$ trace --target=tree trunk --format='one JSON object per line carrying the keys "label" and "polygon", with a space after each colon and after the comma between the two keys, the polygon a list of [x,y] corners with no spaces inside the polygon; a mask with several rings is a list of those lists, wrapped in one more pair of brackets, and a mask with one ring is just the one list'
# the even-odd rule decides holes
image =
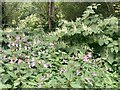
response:
{"label": "tree trunk", "polygon": [[52,28],[52,22],[55,16],[54,9],[55,9],[54,6],[54,0],[49,0],[48,5],[48,20],[49,30],[53,29]]}
{"label": "tree trunk", "polygon": [[0,30],[2,26],[2,2],[0,0]]}

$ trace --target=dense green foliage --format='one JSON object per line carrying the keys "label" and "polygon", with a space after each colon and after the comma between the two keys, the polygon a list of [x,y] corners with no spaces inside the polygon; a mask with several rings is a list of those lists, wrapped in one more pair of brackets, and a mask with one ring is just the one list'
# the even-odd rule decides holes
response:
{"label": "dense green foliage", "polygon": [[[82,16],[82,13],[87,9],[85,8],[91,4],[91,2],[78,2],[80,3],[76,2],[72,2],[74,3],[68,2],[61,2],[59,6],[59,8],[61,11],[65,19],[70,20],[75,20],[77,18]],[[120,5],[116,3],[115,2],[115,6],[114,3],[106,2],[107,3],[103,2],[100,2],[98,3],[102,5],[100,6],[99,6],[97,10],[96,9],[97,12],[95,13],[101,14],[104,16],[102,17],[107,17],[111,15],[114,15],[115,14],[113,4],[115,7]],[[118,8],[119,7],[116,8],[117,10]]]}
{"label": "dense green foliage", "polygon": [[57,22],[58,26],[54,32],[45,33],[45,28],[40,18],[38,18],[36,14],[32,14],[19,21],[16,28],[5,28],[0,31],[0,41],[3,45],[0,52],[1,53],[0,62],[0,88],[58,88],[96,88],[94,87],[103,88],[118,88],[120,83],[119,74],[120,76],[120,32],[118,28],[118,18],[113,16],[105,18],[100,14],[96,14],[96,10],[99,4],[93,4],[87,7],[82,16],[78,18],[74,21],[69,21],[61,19]]}

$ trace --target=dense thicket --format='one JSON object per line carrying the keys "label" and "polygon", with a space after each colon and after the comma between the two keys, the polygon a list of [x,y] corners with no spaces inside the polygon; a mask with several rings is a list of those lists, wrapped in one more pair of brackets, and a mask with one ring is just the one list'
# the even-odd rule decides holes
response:
{"label": "dense thicket", "polygon": [[[119,3],[65,3],[59,2],[55,4],[55,19],[48,15],[48,3],[3,3],[2,8],[2,30],[0,30],[0,40],[1,44],[0,51],[0,88],[119,88],[120,81],[119,77],[120,73],[120,41],[119,18],[119,13],[120,9],[119,7]],[[48,18],[51,18],[52,22],[52,30],[49,29],[49,25]]]}

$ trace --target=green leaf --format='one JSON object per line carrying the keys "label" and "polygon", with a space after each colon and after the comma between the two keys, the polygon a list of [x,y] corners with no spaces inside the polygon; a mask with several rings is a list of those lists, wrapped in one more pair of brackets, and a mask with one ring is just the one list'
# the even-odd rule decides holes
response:
{"label": "green leaf", "polygon": [[80,34],[81,34],[81,30],[82,32],[81,28],[79,28],[74,32]]}
{"label": "green leaf", "polygon": [[106,81],[105,82],[111,85],[112,83],[113,85],[113,81],[111,79],[113,78],[110,78],[109,74],[105,74],[106,78],[105,79]]}
{"label": "green leaf", "polygon": [[106,47],[113,47],[113,44],[111,43]]}
{"label": "green leaf", "polygon": [[88,6],[87,8],[92,9],[92,6]]}
{"label": "green leaf", "polygon": [[5,50],[6,54],[7,54],[11,55],[12,53],[12,52],[9,48],[6,52]]}
{"label": "green leaf", "polygon": [[118,47],[114,47],[115,52],[118,53],[119,49]]}
{"label": "green leaf", "polygon": [[[107,63],[105,63],[105,67],[107,68],[111,68],[111,66]],[[110,61],[109,60],[109,62],[110,62]],[[111,61],[111,63],[112,63],[112,62]]]}
{"label": "green leaf", "polygon": [[75,64],[76,68],[77,67],[81,66],[81,64],[77,62]]}
{"label": "green leaf", "polygon": [[2,81],[4,83],[5,83],[10,79],[10,75],[6,74],[4,76],[3,74]]}
{"label": "green leaf", "polygon": [[94,9],[97,9],[97,6],[93,6]]}
{"label": "green leaf", "polygon": [[90,14],[89,12],[83,12],[86,13],[81,16],[83,16],[82,19],[83,20],[87,18]]}
{"label": "green leaf", "polygon": [[64,74],[66,78],[70,81],[71,81],[71,77],[72,73],[71,72],[71,68],[67,69],[67,70]]}
{"label": "green leaf", "polygon": [[1,66],[0,69],[0,73],[4,72],[5,71]]}
{"label": "green leaf", "polygon": [[65,78],[57,77],[59,76],[55,77],[58,78],[56,79],[62,83],[66,82],[66,79]]}
{"label": "green leaf", "polygon": [[18,77],[18,79],[14,81],[14,86],[16,86],[20,85],[20,79]]}
{"label": "green leaf", "polygon": [[109,49],[112,51],[110,52],[114,52],[114,48]]}
{"label": "green leaf", "polygon": [[113,63],[115,59],[114,58],[114,54],[111,52],[109,52],[108,57],[108,61],[111,65]]}
{"label": "green leaf", "polygon": [[108,40],[105,40],[105,41],[106,46],[109,42]]}
{"label": "green leaf", "polygon": [[28,84],[31,85],[36,85],[36,82],[32,81],[29,81]]}
{"label": "green leaf", "polygon": [[11,88],[11,85],[7,84],[4,84],[0,83],[0,89],[7,88]]}
{"label": "green leaf", "polygon": [[72,82],[70,83],[71,87],[76,88],[80,88],[82,87],[78,84],[74,82]]}
{"label": "green leaf", "polygon": [[101,39],[99,39],[99,42],[98,42],[101,47],[104,43],[105,42]]}
{"label": "green leaf", "polygon": [[22,49],[17,51],[14,53],[18,54],[22,53],[24,50],[25,49]]}
{"label": "green leaf", "polygon": [[0,37],[0,42],[4,40],[4,38]]}
{"label": "green leaf", "polygon": [[13,72],[8,71],[8,74],[15,79],[17,78],[17,74],[16,76]]}
{"label": "green leaf", "polygon": [[39,82],[41,81],[40,78],[42,75],[43,74],[38,74],[36,77],[36,81]]}
{"label": "green leaf", "polygon": [[59,38],[55,35],[53,35],[48,38],[48,40],[51,42],[59,40],[57,39]]}
{"label": "green leaf", "polygon": [[9,70],[13,70],[13,64],[5,64],[5,65]]}
{"label": "green leaf", "polygon": [[115,45],[118,45],[118,42],[117,41],[113,41],[114,46]]}

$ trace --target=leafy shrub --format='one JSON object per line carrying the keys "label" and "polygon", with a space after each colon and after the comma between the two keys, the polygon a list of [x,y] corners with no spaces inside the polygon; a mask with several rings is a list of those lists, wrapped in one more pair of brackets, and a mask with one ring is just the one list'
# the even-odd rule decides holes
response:
{"label": "leafy shrub", "polygon": [[22,27],[31,27],[35,28],[39,25],[41,24],[40,21],[40,19],[34,14],[31,15],[26,17],[25,19],[21,20],[19,26]]}
{"label": "leafy shrub", "polygon": [[119,37],[118,23],[118,19],[116,17],[112,17],[105,19],[104,19],[100,16],[94,13],[93,7],[94,9],[98,8],[94,5],[93,6],[89,6],[87,10],[84,13],[82,18],[76,18],[78,19],[74,22],[63,21],[64,24],[63,25],[62,29],[59,29],[58,27],[58,31],[51,33],[56,41],[59,40],[61,40],[65,42],[67,41],[68,43],[68,45],[72,45],[73,46],[77,44],[79,44],[79,45],[81,48],[85,46],[88,47],[85,51],[89,50],[100,54],[101,58],[106,58],[107,62],[108,62],[112,65],[113,63],[118,62],[119,55],[118,54],[120,53],[119,50]]}

